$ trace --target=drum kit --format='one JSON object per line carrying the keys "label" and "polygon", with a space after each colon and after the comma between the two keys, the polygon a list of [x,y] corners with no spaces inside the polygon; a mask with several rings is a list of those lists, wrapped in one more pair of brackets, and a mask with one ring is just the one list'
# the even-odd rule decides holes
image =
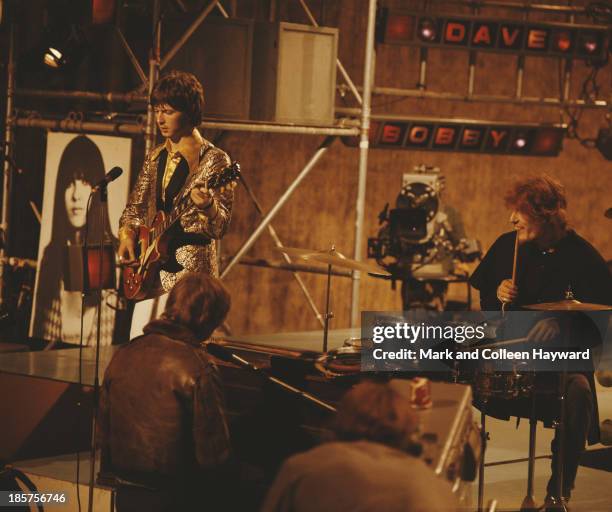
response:
{"label": "drum kit", "polygon": [[[567,371],[561,370],[558,385],[546,388],[539,386],[534,372],[525,362],[513,362],[511,371],[500,371],[493,365],[483,364],[474,369],[465,370],[455,367],[450,369],[451,381],[471,385],[475,402],[481,409],[481,428],[483,455],[487,440],[485,421],[487,404],[496,399],[514,401],[525,398],[530,404],[529,422],[530,426],[527,493],[521,506],[522,511],[536,510],[534,498],[535,437],[538,418],[536,416],[536,396],[548,395],[548,400],[554,396],[561,406],[554,424],[560,435],[564,435],[563,428],[565,382]],[[289,255],[308,261],[326,264],[328,268],[323,354],[318,360],[315,366],[327,378],[355,378],[359,376],[362,349],[373,346],[371,340],[347,339],[343,347],[327,352],[327,339],[330,319],[332,315],[329,310],[331,271],[335,267],[364,272],[373,276],[391,276],[381,268],[348,258],[332,247],[330,251],[318,251],[294,248],[281,248],[277,249]],[[559,301],[522,306],[525,310],[567,312],[602,311],[612,310],[610,305],[579,302],[569,293],[565,298]],[[461,347],[460,350],[472,350],[476,348],[489,348],[495,350],[503,347],[526,342],[527,338],[515,339]],[[484,455],[480,463],[478,498],[478,510],[483,510],[484,478]],[[563,479],[558,474],[558,482]]]}

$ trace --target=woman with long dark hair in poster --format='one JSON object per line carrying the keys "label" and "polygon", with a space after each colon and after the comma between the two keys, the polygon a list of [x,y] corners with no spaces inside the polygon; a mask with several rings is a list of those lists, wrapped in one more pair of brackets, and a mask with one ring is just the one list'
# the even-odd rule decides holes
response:
{"label": "woman with long dark hair in poster", "polygon": [[[32,333],[34,337],[52,341],[60,341],[71,344],[80,344],[81,292],[70,285],[70,268],[68,256],[69,247],[84,244],[88,197],[94,184],[105,178],[105,170],[101,152],[94,142],[86,136],[78,136],[69,142],[60,159],[55,187],[51,239],[44,251],[39,267]],[[86,295],[84,303],[84,318],[83,345],[92,345],[96,338],[96,318],[97,292]],[[98,197],[94,197],[91,203],[87,241],[88,245],[99,243],[102,232],[100,211],[103,207]],[[101,345],[111,345],[115,315],[113,309],[106,304],[110,294],[104,290],[101,323]],[[109,226],[108,209],[104,207],[105,224],[107,228],[104,238],[106,243],[116,243]]]}

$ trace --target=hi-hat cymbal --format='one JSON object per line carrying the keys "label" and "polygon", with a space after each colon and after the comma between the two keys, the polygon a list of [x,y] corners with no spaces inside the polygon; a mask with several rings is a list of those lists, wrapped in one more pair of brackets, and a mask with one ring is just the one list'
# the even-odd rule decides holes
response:
{"label": "hi-hat cymbal", "polygon": [[333,266],[366,272],[370,274],[382,275],[389,276],[389,272],[379,267],[371,265],[348,258],[334,249],[327,251],[317,251],[309,249],[282,247],[283,248],[276,247],[275,249],[288,255],[305,260],[318,262]]}
{"label": "hi-hat cymbal", "polygon": [[607,305],[581,302],[574,299],[566,299],[560,301],[547,303],[543,303],[521,306],[523,308],[531,310],[552,311],[601,311],[612,310],[612,306]]}

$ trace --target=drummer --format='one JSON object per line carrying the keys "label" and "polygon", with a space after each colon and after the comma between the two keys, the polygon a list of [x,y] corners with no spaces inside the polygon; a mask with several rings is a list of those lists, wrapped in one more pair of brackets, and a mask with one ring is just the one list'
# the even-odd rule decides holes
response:
{"label": "drummer", "polygon": [[[612,277],[603,258],[592,245],[568,226],[566,197],[564,187],[551,177],[543,175],[517,181],[505,194],[505,203],[511,212],[509,219],[515,230],[502,234],[494,243],[470,279],[471,284],[480,291],[481,310],[488,310],[513,309],[529,304],[558,301],[567,297],[566,292],[571,292],[574,298],[582,302],[612,305]],[[568,500],[573,487],[581,453],[587,440],[592,444],[599,440],[599,424],[593,374],[570,373],[566,393],[566,437],[563,467],[563,497]],[[558,321],[553,318],[538,321],[527,335],[532,342],[548,342],[558,337],[560,330]],[[553,474],[547,485],[546,507],[552,507],[560,498],[556,496],[555,468],[558,461],[556,440],[552,440]],[[516,276],[512,281],[515,247],[516,251]],[[515,246],[516,236],[519,243]]]}

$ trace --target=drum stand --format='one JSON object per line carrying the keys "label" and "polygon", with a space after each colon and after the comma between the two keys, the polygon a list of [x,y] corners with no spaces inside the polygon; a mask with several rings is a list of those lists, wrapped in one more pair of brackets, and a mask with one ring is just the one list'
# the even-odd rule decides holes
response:
{"label": "drum stand", "polygon": [[536,433],[537,429],[536,406],[536,399],[535,386],[532,390],[530,415],[529,422],[529,446],[528,469],[527,491],[520,508],[520,512],[535,512],[537,509],[534,497],[534,481],[535,459]]}
{"label": "drum stand", "polygon": [[567,512],[568,508],[563,495],[564,458],[565,452],[565,412],[566,402],[565,398],[567,382],[567,361],[564,361],[563,369],[560,373],[560,382],[559,399],[560,405],[559,418],[555,425],[555,436],[557,440],[557,463],[555,468],[556,478],[556,504],[546,509],[562,512]]}
{"label": "drum stand", "polygon": [[479,469],[478,494],[478,512],[484,512],[484,487],[485,465],[485,458],[487,443],[490,438],[489,434],[486,430],[486,409],[487,399],[485,398],[481,405],[481,440],[482,452],[480,460]]}

